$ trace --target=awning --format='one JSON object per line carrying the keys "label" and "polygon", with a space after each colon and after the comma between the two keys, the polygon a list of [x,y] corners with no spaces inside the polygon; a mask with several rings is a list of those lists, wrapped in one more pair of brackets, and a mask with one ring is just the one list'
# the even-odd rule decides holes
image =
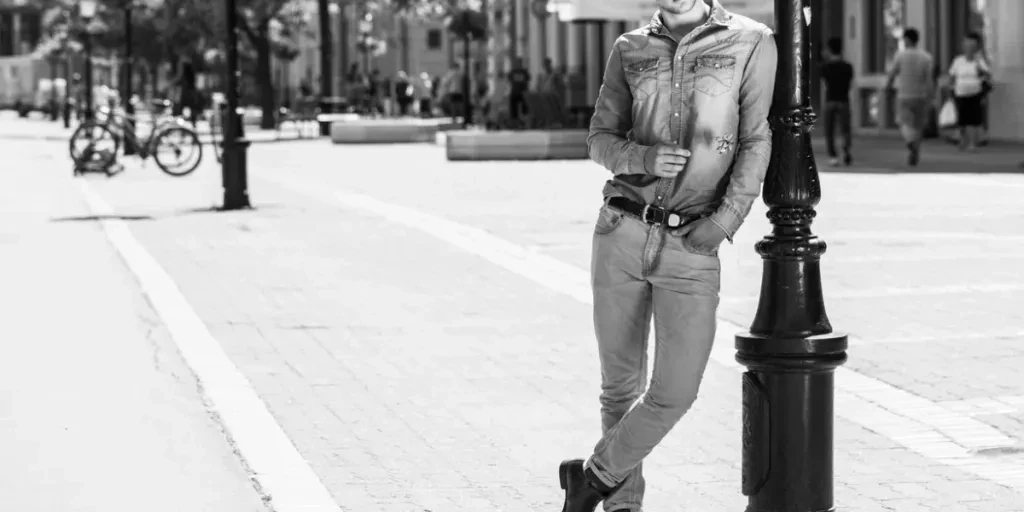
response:
{"label": "awning", "polygon": [[657,8],[656,0],[550,0],[549,9],[557,14],[558,18],[563,21],[589,20],[632,21],[649,20]]}
{"label": "awning", "polygon": [[[584,20],[632,21],[648,21],[657,9],[656,0],[549,0],[548,10],[557,14],[558,18],[563,21]],[[773,24],[774,0],[720,0],[721,4],[730,11],[747,16],[771,26]]]}

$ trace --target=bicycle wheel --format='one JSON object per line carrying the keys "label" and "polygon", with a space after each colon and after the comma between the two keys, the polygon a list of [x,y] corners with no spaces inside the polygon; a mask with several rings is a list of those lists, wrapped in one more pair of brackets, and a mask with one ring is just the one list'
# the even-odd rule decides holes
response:
{"label": "bicycle wheel", "polygon": [[152,153],[159,168],[167,174],[178,177],[184,176],[194,171],[200,164],[202,157],[202,145],[197,133],[189,128],[181,126],[174,126],[163,130],[156,136],[152,143]]}
{"label": "bicycle wheel", "polygon": [[77,168],[86,166],[104,169],[114,164],[119,146],[119,140],[108,126],[92,121],[84,121],[73,133],[69,141],[69,153]]}

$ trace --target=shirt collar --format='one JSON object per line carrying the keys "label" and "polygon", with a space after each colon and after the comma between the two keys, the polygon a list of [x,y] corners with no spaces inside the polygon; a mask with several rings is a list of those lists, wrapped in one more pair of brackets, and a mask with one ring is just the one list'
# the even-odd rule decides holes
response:
{"label": "shirt collar", "polygon": [[[718,0],[700,0],[711,5],[711,10],[707,24],[722,26],[727,26],[733,15],[723,7]],[[668,31],[662,20],[660,8],[653,16],[651,21],[648,26],[649,32],[660,35]]]}

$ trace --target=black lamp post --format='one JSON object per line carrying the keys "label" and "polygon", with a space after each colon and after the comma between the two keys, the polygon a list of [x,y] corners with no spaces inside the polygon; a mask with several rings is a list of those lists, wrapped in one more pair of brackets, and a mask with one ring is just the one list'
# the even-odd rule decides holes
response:
{"label": "black lamp post", "polygon": [[[318,11],[320,27],[320,90],[319,107],[321,113],[333,113],[333,51],[331,29],[331,15],[339,9],[331,0],[318,0]],[[330,134],[330,122],[320,122],[320,136],[326,136]]]}
{"label": "black lamp post", "polygon": [[486,19],[482,13],[469,9],[462,9],[451,18],[447,29],[463,40],[463,78],[462,82],[463,98],[463,124],[465,128],[472,123],[472,103],[471,76],[472,70],[471,45],[474,40],[482,40],[486,38]]}
{"label": "black lamp post", "polygon": [[359,22],[360,38],[360,49],[363,53],[363,71],[367,77],[370,77],[370,54],[372,50],[371,47],[371,33],[373,28],[373,24],[371,16],[367,15]]}
{"label": "black lamp post", "polygon": [[472,102],[471,79],[472,66],[471,59],[471,44],[473,32],[471,28],[472,19],[472,11],[467,9],[462,11],[463,32],[464,56],[463,89],[464,108],[463,127],[466,128],[472,123]]}
{"label": "black lamp post", "polygon": [[[122,103],[128,116],[125,121],[127,130],[134,131],[134,123],[131,117],[135,112],[134,105],[132,102],[133,91],[132,90],[134,72],[133,74],[132,1],[127,1],[123,10],[124,23],[125,44],[124,53],[124,61],[122,67],[122,75],[123,79],[121,91],[121,95]],[[136,153],[135,148],[126,141],[130,140],[126,138],[124,148],[124,155],[132,155]]]}
{"label": "black lamp post", "polygon": [[85,56],[84,85],[86,90],[85,95],[85,120],[93,120],[93,79],[91,33],[91,23],[96,13],[97,8],[97,4],[96,0],[79,0],[79,12],[80,16],[84,22],[83,41]]}
{"label": "black lamp post", "polygon": [[223,143],[222,168],[222,182],[224,194],[222,209],[227,210],[241,209],[250,207],[247,185],[247,152],[250,142],[244,138],[242,117],[238,112],[240,94],[239,89],[240,79],[238,41],[238,25],[236,0],[225,0],[227,36],[226,88],[225,95],[227,106],[223,116],[225,135]]}
{"label": "black lamp post", "polygon": [[821,192],[809,134],[815,120],[809,97],[809,46],[810,0],[775,0],[776,40],[778,47],[778,70],[770,122],[773,128],[773,147],[763,191],[773,232],[755,245],[764,262],[759,305],[749,333],[736,336],[737,360],[749,369],[743,376],[743,492],[748,498],[747,512],[814,512],[835,510],[833,492],[834,370],[846,361],[847,336],[834,333],[825,312],[819,263],[827,245],[813,234],[810,228]]}

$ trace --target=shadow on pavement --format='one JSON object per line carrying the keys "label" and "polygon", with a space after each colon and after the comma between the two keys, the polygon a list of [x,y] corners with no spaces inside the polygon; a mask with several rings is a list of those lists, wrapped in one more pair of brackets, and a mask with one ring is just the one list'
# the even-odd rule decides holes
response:
{"label": "shadow on pavement", "polygon": [[841,174],[913,174],[917,175],[940,174],[960,174],[976,176],[1017,174],[1024,175],[1024,168],[1013,166],[1004,167],[989,165],[978,168],[972,168],[967,166],[933,165],[923,163],[916,167],[907,166],[900,168],[895,165],[889,167],[877,166],[863,166],[856,164],[850,167],[840,166],[818,165],[819,172]]}
{"label": "shadow on pavement", "polygon": [[87,215],[83,216],[59,217],[49,219],[52,222],[70,222],[89,221],[112,220],[135,221],[143,221],[154,220],[153,217],[146,215]]}
{"label": "shadow on pavement", "polygon": [[271,203],[260,203],[262,204],[239,209],[225,209],[220,206],[216,206],[189,208],[176,211],[167,215],[172,217],[181,215],[204,214],[213,213],[211,214],[222,213],[243,213],[272,210],[288,207],[290,205],[286,205]]}

